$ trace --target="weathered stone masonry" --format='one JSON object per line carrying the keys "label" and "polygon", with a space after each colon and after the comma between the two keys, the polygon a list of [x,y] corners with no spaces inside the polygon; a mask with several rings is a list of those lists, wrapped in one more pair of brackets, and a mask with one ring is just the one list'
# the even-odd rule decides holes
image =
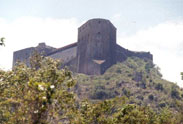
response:
{"label": "weathered stone masonry", "polygon": [[35,50],[36,50],[41,53],[42,52],[44,56],[48,56],[52,58],[62,60],[65,66],[66,65],[70,67],[70,69],[76,72],[82,73],[90,75],[97,75],[102,74],[111,66],[117,63],[117,62],[121,62],[125,60],[129,57],[131,56],[135,56],[144,59],[148,59],[152,60],[153,58],[152,54],[148,52],[133,52],[126,49],[116,44],[116,29],[110,21],[105,19],[93,19],[88,21],[80,27],[78,29],[78,38],[77,42],[64,47],[58,49],[51,47],[47,46],[43,43],[38,45],[37,47],[33,47],[21,50],[14,52],[13,65],[14,65],[17,60],[19,60],[25,62],[28,66],[29,64],[29,58],[33,52]]}

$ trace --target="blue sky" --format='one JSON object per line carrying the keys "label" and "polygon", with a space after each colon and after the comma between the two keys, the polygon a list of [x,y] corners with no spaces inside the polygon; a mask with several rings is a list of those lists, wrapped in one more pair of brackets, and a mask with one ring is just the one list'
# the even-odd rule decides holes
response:
{"label": "blue sky", "polygon": [[128,32],[133,32],[139,29],[146,28],[150,26],[155,25],[168,20],[177,19],[183,18],[183,0],[0,0],[0,17],[3,17],[9,20],[13,20],[17,18],[25,16],[29,16],[45,18],[76,18],[80,21],[84,21],[89,19],[98,17],[103,18],[111,19],[115,15],[122,15],[116,24],[119,28],[120,25],[122,31],[128,30]]}
{"label": "blue sky", "polygon": [[180,73],[183,69],[183,4],[183,0],[0,0],[0,37],[6,37],[6,47],[0,47],[0,56],[4,57],[0,62],[0,68],[7,69],[11,68],[12,63],[13,51],[36,45],[40,42],[45,42],[49,45],[56,47],[60,47],[77,41],[77,28],[86,21],[93,18],[102,18],[109,19],[114,24],[117,29],[117,42],[122,46],[131,50],[138,51],[150,51],[154,56],[154,63],[160,67],[165,79],[170,80],[179,84],[183,84],[180,78]]}

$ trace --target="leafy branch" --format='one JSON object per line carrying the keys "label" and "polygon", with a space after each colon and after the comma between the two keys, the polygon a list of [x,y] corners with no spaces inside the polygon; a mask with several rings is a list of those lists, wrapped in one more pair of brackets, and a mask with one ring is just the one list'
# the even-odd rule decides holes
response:
{"label": "leafy branch", "polygon": [[0,40],[0,44],[1,46],[5,46],[4,42],[5,38],[3,36]]}

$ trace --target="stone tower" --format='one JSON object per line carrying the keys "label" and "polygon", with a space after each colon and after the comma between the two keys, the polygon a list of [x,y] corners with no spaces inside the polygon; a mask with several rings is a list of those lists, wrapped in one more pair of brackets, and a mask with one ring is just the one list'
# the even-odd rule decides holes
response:
{"label": "stone tower", "polygon": [[78,37],[77,60],[77,72],[91,75],[96,74],[103,74],[107,68],[116,63],[116,54],[115,50],[116,44],[116,29],[113,25],[109,20],[101,19],[93,19],[88,21],[80,27],[78,29]]}

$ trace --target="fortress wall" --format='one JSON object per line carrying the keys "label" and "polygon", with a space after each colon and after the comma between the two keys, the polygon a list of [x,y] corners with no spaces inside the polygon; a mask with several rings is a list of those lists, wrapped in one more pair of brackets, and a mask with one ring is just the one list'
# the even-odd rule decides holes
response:
{"label": "fortress wall", "polygon": [[65,50],[56,52],[48,56],[54,59],[57,59],[63,61],[63,63],[67,63],[68,62],[76,57],[77,50],[77,46],[73,47],[66,49]]}
{"label": "fortress wall", "polygon": [[14,52],[13,55],[13,67],[15,65],[17,61],[23,62],[27,65],[29,66],[30,65],[29,60],[29,58],[35,50],[35,48],[33,47],[29,47],[31,48],[28,48]]}
{"label": "fortress wall", "polygon": [[147,52],[139,52],[131,51],[120,46],[116,44],[116,29],[112,23],[108,20],[104,19],[91,19],[84,24],[80,27],[78,29],[78,38],[77,42],[58,49],[48,46],[44,43],[40,43],[37,47],[32,47],[14,52],[13,59],[13,65],[14,67],[16,61],[26,62],[24,63],[29,66],[30,64],[29,59],[32,54],[35,50],[37,51],[44,56],[48,56],[54,59],[62,60],[63,62],[62,68],[64,66],[69,66],[69,68],[73,71],[90,75],[96,75],[103,74],[110,66],[115,65],[117,61],[119,62],[123,62],[129,57],[133,56],[138,57],[144,59],[148,59],[153,60],[153,57],[151,53]]}
{"label": "fortress wall", "polygon": [[40,44],[36,47],[32,47],[20,50],[13,53],[13,67],[17,61],[23,62],[28,66],[30,66],[30,60],[29,60],[32,54],[36,51],[42,55],[44,56],[49,53],[55,50],[55,48],[48,46],[44,43],[38,43]]}
{"label": "fortress wall", "polygon": [[128,55],[127,57],[128,51],[128,50],[124,48],[119,45],[116,45],[116,58],[118,62],[121,62],[127,59]]}
{"label": "fortress wall", "polygon": [[134,52],[133,55],[134,56],[144,59],[148,59],[153,60],[153,55],[149,53],[151,52]]}
{"label": "fortress wall", "polygon": [[148,59],[153,60],[153,55],[149,52],[139,52],[131,51],[122,47],[118,45],[116,47],[116,55],[117,61],[121,62],[125,60],[129,57],[133,57],[132,56],[141,58],[142,59]]}

